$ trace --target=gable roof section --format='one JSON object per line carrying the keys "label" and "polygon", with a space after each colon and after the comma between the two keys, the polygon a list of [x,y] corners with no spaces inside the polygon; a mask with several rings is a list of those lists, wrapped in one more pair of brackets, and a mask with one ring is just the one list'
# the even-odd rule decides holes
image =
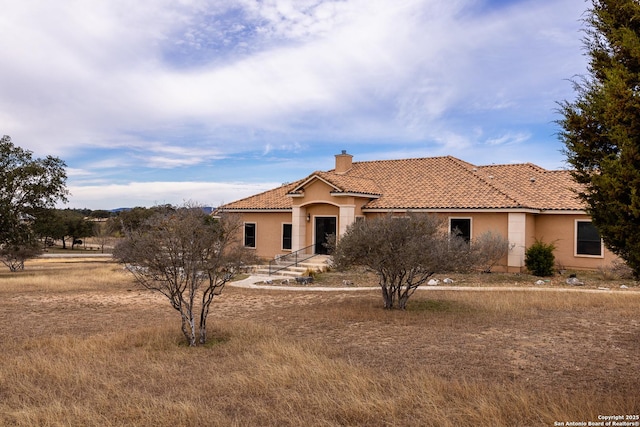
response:
{"label": "gable roof section", "polygon": [[307,185],[315,180],[319,179],[333,187],[332,194],[337,194],[344,193],[355,194],[377,198],[381,195],[380,188],[373,179],[350,175],[336,173],[332,171],[328,172],[317,171],[303,180],[288,193],[290,195],[302,193]]}
{"label": "gable roof section", "polygon": [[476,166],[451,156],[439,157],[359,162],[354,162],[346,173],[316,171],[304,179],[222,206],[222,208],[232,210],[291,210],[292,196],[303,195],[305,186],[319,178],[333,188],[332,194],[354,194],[370,198],[363,210],[426,209],[524,209],[547,210],[583,210],[584,206],[577,198],[573,189],[578,187],[568,171],[550,171],[529,163],[504,165]]}

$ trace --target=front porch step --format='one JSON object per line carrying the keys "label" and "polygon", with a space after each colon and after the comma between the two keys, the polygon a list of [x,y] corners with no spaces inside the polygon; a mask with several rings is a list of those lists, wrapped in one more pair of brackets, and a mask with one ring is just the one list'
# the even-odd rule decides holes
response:
{"label": "front porch step", "polygon": [[[275,266],[272,268],[284,268],[271,274],[271,276],[289,278],[302,277],[307,270],[318,271],[322,271],[326,270],[328,265],[327,263],[330,258],[328,255],[316,255],[306,260],[298,263],[297,266],[293,265],[287,266]],[[257,266],[254,274],[265,275],[269,275],[269,266]]]}

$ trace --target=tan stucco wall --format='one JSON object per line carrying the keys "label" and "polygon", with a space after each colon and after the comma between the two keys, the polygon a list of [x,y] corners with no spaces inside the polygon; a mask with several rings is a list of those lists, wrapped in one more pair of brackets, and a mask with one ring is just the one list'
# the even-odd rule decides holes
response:
{"label": "tan stucco wall", "polygon": [[604,247],[603,257],[585,256],[579,256],[575,255],[575,220],[589,220],[590,218],[586,215],[568,215],[548,214],[546,215],[537,215],[536,220],[535,232],[537,238],[547,243],[553,243],[556,247],[554,254],[557,263],[568,270],[575,269],[595,269],[608,266],[618,258]]}
{"label": "tan stucco wall", "polygon": [[[508,234],[508,213],[504,212],[476,212],[472,213],[463,211],[457,212],[438,213],[437,215],[446,220],[448,224],[450,218],[467,218],[471,219],[471,237],[472,239],[484,233],[489,231],[501,234],[506,237]],[[491,270],[494,271],[507,271],[507,255]],[[369,213],[366,218],[370,218],[387,215],[385,213]],[[400,216],[405,214],[401,212],[394,214]],[[520,271],[520,268],[513,271]]]}
{"label": "tan stucco wall", "polygon": [[537,215],[531,214],[526,214],[526,230],[525,247],[527,248],[533,244],[540,234],[538,233],[537,228]]}
{"label": "tan stucco wall", "polygon": [[[472,240],[483,233],[490,232],[496,233],[506,237],[508,236],[508,213],[499,212],[493,213],[469,213],[462,212],[456,213],[441,214],[447,218],[471,218],[471,238]],[[497,272],[502,271],[507,271],[507,256],[505,255],[492,270]]]}
{"label": "tan stucco wall", "polygon": [[331,202],[335,203],[335,197],[330,196],[330,192],[333,188],[328,185],[322,181],[318,180],[313,181],[304,188],[304,193],[303,197],[297,197],[293,199],[293,203],[297,205],[304,205],[313,202],[323,201],[327,202]]}
{"label": "tan stucco wall", "polygon": [[[553,243],[557,246],[554,252],[557,263],[568,270],[596,269],[603,266],[609,266],[617,257],[605,248],[602,257],[582,256],[575,256],[575,220],[589,220],[588,215],[546,214],[525,214],[525,249],[529,247],[538,239],[548,243]],[[486,231],[496,231],[507,237],[508,231],[508,213],[468,213],[462,212],[443,213],[439,215],[448,218],[471,218],[472,224],[472,238],[476,237]],[[515,267],[507,269],[507,258],[505,257],[492,271],[504,271],[517,272],[524,271],[524,267]]]}
{"label": "tan stucco wall", "polygon": [[[291,212],[258,212],[256,213],[245,213],[241,214],[242,222],[256,223],[256,245],[255,252],[256,256],[266,259],[273,259],[276,254],[283,254],[291,251],[282,250],[282,225],[285,223],[291,223]],[[244,227],[240,230],[241,238],[244,238]]]}
{"label": "tan stucco wall", "polygon": [[[548,243],[554,243],[556,247],[554,254],[558,263],[568,270],[593,269],[611,264],[617,257],[604,248],[603,257],[575,256],[575,219],[589,220],[588,215],[548,214],[525,214],[526,235],[525,240],[526,249],[538,239]],[[321,182],[316,182],[305,189],[305,197],[293,198],[292,203],[303,206],[305,210],[305,230],[303,247],[314,243],[314,218],[320,216],[337,217],[337,230],[340,230],[340,208],[332,203],[339,203],[355,207],[355,216],[363,216],[361,207],[367,199],[352,197],[336,197],[329,195],[330,187]],[[292,222],[291,212],[255,212],[257,213],[242,213],[243,222],[256,222],[256,255],[262,258],[271,259],[276,255],[290,252],[282,249],[282,224]],[[508,213],[469,213],[462,211],[438,214],[446,218],[471,218],[472,228],[472,239],[485,232],[492,230],[508,237]],[[507,256],[494,269],[494,271],[522,271],[521,267],[507,269]],[[370,218],[385,214],[379,213],[369,213],[364,216]],[[310,214],[310,221],[306,222],[306,214]]]}
{"label": "tan stucco wall", "polygon": [[468,216],[472,218],[472,239],[477,236],[488,231],[497,232],[506,237],[508,230],[507,223],[508,213],[474,213]]}
{"label": "tan stucco wall", "polygon": [[362,211],[362,207],[367,204],[370,200],[371,199],[365,198],[353,197],[353,201],[356,207],[355,211],[355,215],[358,216],[364,216],[364,214]]}

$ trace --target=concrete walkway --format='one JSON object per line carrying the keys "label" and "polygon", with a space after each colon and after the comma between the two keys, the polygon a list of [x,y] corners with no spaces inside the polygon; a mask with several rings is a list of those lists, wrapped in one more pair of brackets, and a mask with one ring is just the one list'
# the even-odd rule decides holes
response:
{"label": "concrete walkway", "polygon": [[112,257],[112,253],[90,252],[83,252],[77,251],[79,252],[59,253],[44,253],[38,256],[38,258],[107,258]]}
{"label": "concrete walkway", "polygon": [[[283,279],[275,279],[271,276],[263,275],[254,275],[242,280],[228,283],[229,286],[254,289],[280,290],[299,291],[378,291],[379,287],[322,287],[310,285],[306,286],[282,285],[256,284],[256,282],[263,282],[266,280],[274,280],[274,283]],[[296,280],[292,278],[291,280]]]}
{"label": "concrete walkway", "polygon": [[[569,288],[565,287],[552,287],[530,286],[515,287],[511,286],[485,286],[481,287],[461,286],[435,286],[423,285],[418,288],[419,291],[478,291],[482,292],[493,291],[522,291],[545,292],[568,292],[591,293],[623,293],[640,294],[640,290],[624,289],[613,288],[609,289],[595,289],[576,287]],[[346,292],[357,291],[371,291],[380,292],[379,286],[363,287],[355,287],[351,286],[335,287],[308,286],[256,284],[256,282],[262,282],[266,280],[274,280],[274,283],[279,280],[269,276],[264,275],[253,275],[240,281],[232,282],[227,283],[230,286],[253,289],[296,291]]]}

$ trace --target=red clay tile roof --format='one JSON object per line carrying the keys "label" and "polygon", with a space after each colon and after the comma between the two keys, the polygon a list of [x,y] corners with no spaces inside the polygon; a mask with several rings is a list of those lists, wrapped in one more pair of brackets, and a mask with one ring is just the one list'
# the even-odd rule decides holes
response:
{"label": "red clay tile roof", "polygon": [[334,171],[315,172],[304,179],[266,192],[224,205],[224,209],[256,210],[291,209],[291,198],[286,194],[302,194],[307,183],[319,178],[333,186],[336,192],[370,195],[371,199],[364,208],[373,210],[408,209],[503,209],[525,208],[540,210],[581,210],[585,207],[578,201],[572,189],[578,187],[567,171],[549,171],[532,164],[476,166],[451,156],[440,157],[362,162],[354,162],[350,170],[341,174]]}
{"label": "red clay tile roof", "polygon": [[373,177],[381,189],[382,197],[367,204],[366,209],[426,209],[519,207],[518,201],[475,177],[471,171],[472,165],[452,157],[446,157],[364,162],[354,163],[348,173],[352,175]]}
{"label": "red clay tile roof", "polygon": [[297,181],[293,183],[284,184],[276,189],[268,190],[264,192],[223,205],[219,208],[234,210],[291,210],[291,199],[285,195],[292,190],[297,185],[302,181]]}
{"label": "red clay tile roof", "polygon": [[571,176],[570,171],[564,170],[549,171],[532,164],[495,165],[478,167],[478,174],[491,184],[518,200],[525,206],[541,210],[583,210],[584,206],[578,199],[574,190],[579,187]]}

